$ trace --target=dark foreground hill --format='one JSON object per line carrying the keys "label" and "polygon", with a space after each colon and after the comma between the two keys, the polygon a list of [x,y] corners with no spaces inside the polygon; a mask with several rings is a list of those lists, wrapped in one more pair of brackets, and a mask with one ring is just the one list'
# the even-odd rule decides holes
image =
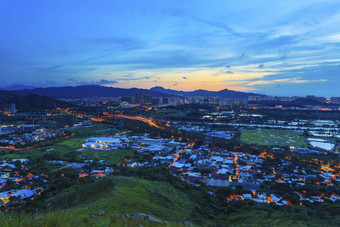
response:
{"label": "dark foreground hill", "polygon": [[86,86],[77,86],[57,87],[39,88],[33,89],[29,89],[21,90],[20,92],[28,94],[36,94],[50,97],[55,98],[77,98],[100,97],[109,97],[116,98],[124,96],[135,96],[138,91],[144,94],[150,94],[155,97],[167,97],[171,95],[166,94],[156,91],[151,91],[146,89],[132,88],[129,89],[121,88],[108,87],[95,85],[88,85]]}
{"label": "dark foreground hill", "polygon": [[65,107],[70,107],[75,106],[69,103],[51,98],[50,97],[42,96],[34,94],[30,94],[18,93],[6,91],[0,91],[0,103],[13,103],[16,105],[16,109],[21,112],[36,111],[38,111],[46,109],[52,109],[56,107],[64,108]]}
{"label": "dark foreground hill", "polygon": [[83,215],[88,216],[92,214],[96,214],[98,210],[102,210],[107,214],[127,214],[131,215],[140,212],[152,215],[163,220],[174,221],[179,220],[184,221],[189,219],[195,204],[191,202],[188,196],[183,192],[175,188],[168,183],[156,181],[155,182],[132,177],[112,176],[108,176],[70,192],[60,194],[54,197],[47,199],[39,209],[44,210],[58,210],[61,208],[70,211],[81,211]]}

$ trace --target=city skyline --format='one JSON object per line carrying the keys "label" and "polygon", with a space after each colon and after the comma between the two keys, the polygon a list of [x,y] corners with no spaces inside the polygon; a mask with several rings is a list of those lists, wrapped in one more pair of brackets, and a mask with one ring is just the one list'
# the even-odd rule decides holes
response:
{"label": "city skyline", "polygon": [[292,96],[296,95],[339,96],[338,92],[340,67],[340,4],[333,1],[287,1],[283,2],[261,1],[234,1],[227,4],[223,1],[202,2],[192,1],[165,1],[161,4],[157,1],[143,1],[143,3],[134,1],[101,1],[100,3],[91,1],[60,1],[56,2],[36,1],[5,1],[0,1],[1,27],[4,35],[0,37],[0,82],[3,87],[19,84],[37,87],[90,85],[91,84],[127,88],[133,87],[146,88],[157,86],[178,90],[190,90],[203,89],[216,91],[226,89],[272,95],[281,95]]}

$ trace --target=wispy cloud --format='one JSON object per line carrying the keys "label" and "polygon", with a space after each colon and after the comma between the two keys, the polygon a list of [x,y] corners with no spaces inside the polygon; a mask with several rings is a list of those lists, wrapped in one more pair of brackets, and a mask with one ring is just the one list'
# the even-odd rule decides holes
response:
{"label": "wispy cloud", "polygon": [[310,83],[320,82],[324,82],[328,81],[326,79],[312,80],[306,80],[298,78],[286,78],[288,79],[284,79],[268,80],[259,80],[251,82],[250,81],[247,85],[249,86],[258,85],[278,84],[293,84]]}
{"label": "wispy cloud", "polygon": [[118,83],[118,82],[114,80],[110,80],[102,79],[98,81],[81,81],[74,79],[68,79],[69,82],[74,83],[78,85],[107,85],[114,84]]}
{"label": "wispy cloud", "polygon": [[46,72],[51,71],[62,68],[63,67],[65,66],[63,65],[55,65],[48,67],[40,69],[40,70],[37,71],[41,72]]}
{"label": "wispy cloud", "polygon": [[[211,88],[236,88],[271,92],[275,94],[308,92],[323,95],[337,95],[339,84],[340,15],[339,11],[340,3],[336,1],[300,1],[288,0],[283,4],[276,1],[248,1],[246,5],[231,1],[227,3],[199,1],[194,4],[189,1],[174,2],[165,0],[161,5],[148,2],[134,2],[134,8],[128,0],[118,4],[111,2],[91,2],[85,5],[79,0],[74,0],[66,6],[64,2],[56,5],[48,1],[40,2],[25,2],[8,1],[6,7],[1,7],[0,12],[3,19],[0,23],[4,36],[0,36],[0,75],[6,76],[6,83],[12,84],[21,81],[25,83],[33,82],[45,87],[45,80],[55,81],[54,86],[69,84],[115,84],[121,86],[148,87],[157,83],[176,88],[195,86],[203,86]],[[34,15],[44,15],[44,20],[37,19]],[[74,10],[79,4],[83,6],[77,9],[76,18]],[[29,26],[30,33],[26,32]]]}

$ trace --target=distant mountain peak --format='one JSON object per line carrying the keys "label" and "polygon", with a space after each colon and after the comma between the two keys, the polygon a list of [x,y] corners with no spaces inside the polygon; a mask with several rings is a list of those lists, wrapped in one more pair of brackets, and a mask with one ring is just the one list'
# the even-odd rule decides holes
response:
{"label": "distant mountain peak", "polygon": [[226,88],[222,90],[218,91],[211,91],[203,89],[199,89],[192,91],[182,91],[170,89],[166,89],[162,87],[158,86],[155,87],[151,88],[150,90],[162,92],[171,95],[177,95],[185,97],[189,97],[200,96],[204,97],[217,96],[224,98],[236,98],[247,99],[249,95],[250,96],[258,95],[259,96],[265,96],[259,94],[236,91],[230,90]]}

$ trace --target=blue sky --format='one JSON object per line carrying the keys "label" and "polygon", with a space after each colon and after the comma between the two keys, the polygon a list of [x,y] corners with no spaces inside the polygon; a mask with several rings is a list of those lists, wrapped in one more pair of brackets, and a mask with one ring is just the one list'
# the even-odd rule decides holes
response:
{"label": "blue sky", "polygon": [[57,1],[35,0],[0,0],[0,87],[21,84],[38,87],[91,84],[119,87],[135,87],[148,88],[156,86],[182,90],[207,89],[212,90],[229,89],[256,92],[271,95],[302,95],[313,94],[323,96],[340,96],[340,1],[303,0],[285,1],[240,0],[230,1],[158,1],[75,0]]}

